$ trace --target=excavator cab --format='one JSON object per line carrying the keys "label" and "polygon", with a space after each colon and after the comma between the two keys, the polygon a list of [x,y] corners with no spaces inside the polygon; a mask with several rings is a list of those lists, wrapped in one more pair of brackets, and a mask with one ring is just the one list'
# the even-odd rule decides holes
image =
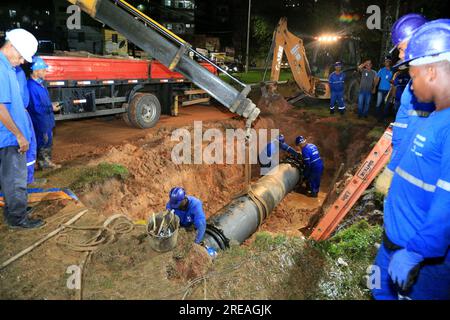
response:
{"label": "excavator cab", "polygon": [[334,63],[339,60],[343,65],[342,70],[346,75],[346,86],[345,97],[348,103],[356,103],[359,84],[359,78],[357,68],[361,61],[359,43],[360,39],[352,36],[325,35],[317,37],[306,45],[306,52],[309,57],[311,71],[313,76],[317,77],[323,81],[327,81],[328,77],[334,70]]}
{"label": "excavator cab", "polygon": [[268,67],[270,56],[272,56],[272,61],[270,81],[276,83],[279,79],[280,71],[283,65],[285,55],[295,81],[300,91],[297,95],[288,101],[293,103],[307,97],[319,99],[330,99],[330,91],[328,81],[328,77],[334,69],[333,64],[337,61],[343,62],[343,70],[346,74],[346,86],[345,97],[347,102],[355,103],[357,99],[357,95],[359,84],[359,79],[357,69],[360,59],[359,40],[351,36],[325,35],[318,37],[308,37],[304,40],[291,33],[287,28],[287,18],[281,18],[274,32],[271,48],[268,57],[266,65],[266,71]]}

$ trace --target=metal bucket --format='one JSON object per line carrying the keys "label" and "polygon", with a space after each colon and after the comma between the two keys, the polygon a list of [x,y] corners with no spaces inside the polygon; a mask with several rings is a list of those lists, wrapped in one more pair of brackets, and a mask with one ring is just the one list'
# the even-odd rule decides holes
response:
{"label": "metal bucket", "polygon": [[158,252],[166,252],[172,250],[176,247],[177,243],[179,226],[179,217],[171,212],[160,212],[156,214],[151,216],[147,224],[147,231],[150,244],[152,249]]}

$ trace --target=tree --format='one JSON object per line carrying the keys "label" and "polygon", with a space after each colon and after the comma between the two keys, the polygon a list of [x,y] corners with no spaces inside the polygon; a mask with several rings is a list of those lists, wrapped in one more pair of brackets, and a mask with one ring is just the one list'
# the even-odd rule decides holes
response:
{"label": "tree", "polygon": [[250,61],[253,62],[259,61],[265,59],[270,49],[274,27],[272,27],[266,19],[260,16],[252,16],[251,21],[251,31],[250,54]]}

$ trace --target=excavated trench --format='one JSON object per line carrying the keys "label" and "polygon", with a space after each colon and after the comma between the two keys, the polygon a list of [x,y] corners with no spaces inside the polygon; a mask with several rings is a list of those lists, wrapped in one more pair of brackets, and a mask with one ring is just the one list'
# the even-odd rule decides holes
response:
{"label": "excavated trench", "polygon": [[[138,138],[103,149],[101,155],[87,153],[82,159],[76,157],[73,164],[93,165],[104,162],[121,164],[128,168],[129,175],[124,181],[112,180],[95,186],[81,194],[80,198],[85,206],[91,209],[80,225],[99,225],[108,216],[122,212],[135,219],[146,219],[165,208],[169,190],[174,186],[183,186],[188,193],[201,199],[208,219],[244,190],[244,166],[228,164],[220,165],[175,164],[171,160],[172,149],[177,142],[171,140],[172,130],[180,125],[153,130]],[[228,260],[217,259],[219,264],[214,266],[205,250],[201,247],[193,244],[195,233],[180,230],[176,251],[159,254],[152,250],[141,227],[136,227],[132,233],[118,237],[117,241],[103,247],[93,255],[83,279],[85,299],[180,299],[184,294],[187,281],[203,276],[210,270],[227,264]],[[371,147],[366,135],[371,129],[367,123],[334,117],[324,117],[310,110],[294,108],[286,104],[283,99],[275,99],[266,106],[261,103],[262,115],[255,128],[280,128],[288,143],[292,145],[296,135],[303,135],[319,147],[325,163],[325,171],[319,199],[309,198],[295,190],[286,196],[257,230],[300,237],[299,229],[305,226],[317,210],[330,186],[330,182],[340,164],[344,163],[346,169],[351,168],[362,159]],[[64,285],[67,279],[66,268],[71,265],[78,265],[82,259],[81,254],[49,241],[3,273],[0,279],[0,298],[43,298],[72,299],[76,293]],[[252,259],[248,261],[249,274],[240,272],[228,279],[230,283],[222,283],[222,278],[209,281],[208,292],[215,297],[222,297],[216,292],[225,292],[233,281],[241,286],[245,281],[251,293],[259,284],[253,284],[250,280],[254,271]],[[36,240],[37,234],[14,241],[15,233],[3,232],[6,228],[0,224],[0,235],[2,243],[9,244],[0,250],[2,257],[9,257]],[[305,266],[300,265],[298,279],[293,282],[297,287],[303,283],[315,286],[319,266],[311,268],[308,261]],[[223,131],[227,129],[242,128],[242,120],[228,118],[220,121],[204,121],[203,131],[213,128]],[[46,218],[52,231],[68,212],[64,211]],[[268,265],[266,280],[260,279],[268,288],[261,297],[272,297],[269,289],[274,286],[267,279],[275,279]],[[255,164],[252,169],[253,182],[259,179],[259,167]],[[277,267],[280,272],[279,279],[290,282],[290,278],[285,279],[287,270]],[[83,239],[88,235],[70,233],[74,240]],[[259,263],[276,263],[271,255]],[[252,236],[243,246],[251,246],[256,236]],[[193,126],[189,123],[181,128],[193,132]],[[284,250],[279,258],[287,259]],[[76,210],[69,205],[66,210]],[[289,258],[286,264],[292,266]],[[315,255],[306,251],[305,255]],[[239,264],[245,263],[237,258]],[[236,296],[232,292],[228,297]]]}
{"label": "excavated trench", "polygon": [[[168,128],[159,130],[156,134],[150,134],[137,142],[129,143],[112,148],[102,156],[90,161],[91,165],[106,162],[121,164],[128,168],[130,175],[124,182],[113,180],[95,187],[80,198],[86,205],[106,214],[121,212],[137,219],[147,219],[152,213],[163,210],[166,204],[169,190],[174,186],[183,186],[189,194],[202,199],[207,219],[237,196],[244,188],[244,166],[229,164],[176,164],[171,161],[172,148],[179,142],[171,141],[171,132]],[[290,106],[280,97],[268,99],[262,100],[258,103],[263,113],[255,126],[256,129],[265,128],[270,129],[279,128],[281,133],[285,135],[287,143],[293,145],[296,135],[304,135],[311,142],[318,146],[325,164],[325,169],[319,199],[309,198],[297,192],[291,192],[276,208],[260,228],[262,230],[299,236],[299,229],[305,226],[317,210],[330,187],[331,180],[340,164],[344,163],[345,169],[350,168],[366,154],[369,148],[366,136],[370,129],[365,125],[355,125],[346,120],[335,117],[320,117],[313,113]],[[242,128],[242,121],[231,119],[218,122],[203,123],[203,131],[214,128],[223,132],[227,129]],[[252,165],[252,180],[256,181],[260,176],[259,165]],[[186,126],[181,128],[193,132],[193,126]],[[207,146],[208,142],[204,142],[203,147]]]}

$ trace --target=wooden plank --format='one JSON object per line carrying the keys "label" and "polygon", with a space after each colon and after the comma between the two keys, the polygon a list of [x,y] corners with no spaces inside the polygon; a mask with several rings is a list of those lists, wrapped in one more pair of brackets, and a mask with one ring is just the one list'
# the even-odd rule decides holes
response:
{"label": "wooden plank", "polygon": [[201,89],[190,89],[192,90],[188,90],[184,91],[185,96],[186,95],[203,94],[207,94],[207,92],[205,90]]}
{"label": "wooden plank", "polygon": [[208,98],[203,98],[191,100],[186,101],[182,102],[182,106],[187,106],[195,104],[204,103],[209,102],[210,100],[209,96]]}

